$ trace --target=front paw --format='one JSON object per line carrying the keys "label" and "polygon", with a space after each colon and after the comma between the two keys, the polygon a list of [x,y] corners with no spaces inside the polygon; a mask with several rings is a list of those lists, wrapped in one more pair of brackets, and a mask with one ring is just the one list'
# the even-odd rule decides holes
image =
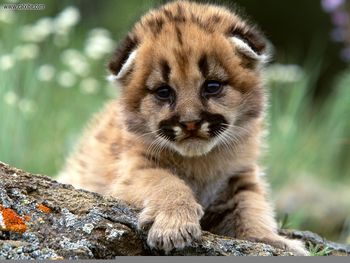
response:
{"label": "front paw", "polygon": [[282,238],[284,239],[284,243],[286,243],[286,248],[296,256],[310,256],[310,254],[306,249],[302,241],[297,240],[293,240]]}
{"label": "front paw", "polygon": [[273,236],[275,237],[271,237],[255,240],[256,241],[266,243],[278,248],[288,251],[292,252],[295,256],[309,256],[310,254],[306,249],[302,241],[289,239],[279,236]]}
{"label": "front paw", "polygon": [[[166,223],[161,221],[156,220],[150,230],[148,234],[147,242],[150,247],[163,250],[166,252],[168,252],[175,248],[182,249],[186,246],[190,245],[194,241],[200,240],[201,236],[201,230],[199,222],[172,222]],[[170,221],[173,220],[169,218]]]}
{"label": "front paw", "polygon": [[194,241],[200,240],[201,236],[201,229],[199,221],[203,213],[201,208],[197,203],[193,206],[187,206],[187,208],[181,207],[175,207],[170,209],[155,211],[146,208],[140,215],[139,222],[139,227],[144,229],[153,223],[149,230],[148,235],[147,242],[150,247],[170,252],[174,248],[181,249],[189,245]]}

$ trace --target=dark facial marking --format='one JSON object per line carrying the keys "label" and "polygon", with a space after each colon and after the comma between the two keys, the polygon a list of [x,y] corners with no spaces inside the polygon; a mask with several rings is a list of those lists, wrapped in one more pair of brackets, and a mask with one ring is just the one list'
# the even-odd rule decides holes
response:
{"label": "dark facial marking", "polygon": [[177,61],[178,65],[180,65],[180,69],[184,71],[186,70],[186,65],[188,65],[188,56],[180,49],[174,49],[173,52],[175,55],[175,57]]}
{"label": "dark facial marking", "polygon": [[148,23],[149,28],[151,29],[153,34],[156,36],[160,33],[163,27],[164,21],[162,18],[154,18],[156,19],[149,20]]}
{"label": "dark facial marking", "polygon": [[207,78],[209,71],[209,67],[207,57],[204,53],[200,58],[198,62],[198,66],[201,73],[204,78]]}
{"label": "dark facial marking", "polygon": [[166,120],[161,121],[159,124],[159,130],[160,128],[159,134],[162,136],[167,138],[168,140],[173,141],[175,140],[175,133],[173,129],[173,127],[177,125],[179,123],[179,119],[180,119],[178,115],[176,115]]}
{"label": "dark facial marking", "polygon": [[[210,123],[209,124],[208,129],[209,127],[209,135],[210,137],[214,137],[221,132],[226,129],[225,123],[226,125],[227,123],[226,119],[221,115],[219,114],[212,114],[208,112],[202,112],[199,120],[197,121],[196,126],[193,131],[188,131],[189,133],[196,134],[196,132],[201,123],[206,122]],[[164,120],[159,123],[159,127],[158,127],[160,130],[159,134],[162,135],[171,141],[175,141],[175,133],[173,129],[173,127],[178,126],[182,127],[183,125],[180,121],[180,117],[177,115],[174,116],[166,120]]]}
{"label": "dark facial marking", "polygon": [[191,17],[191,19],[192,23],[196,24],[198,27],[206,32],[209,32],[209,28],[210,27],[206,26],[206,24],[201,21],[199,17],[198,17],[194,14],[192,12]]}
{"label": "dark facial marking", "polygon": [[209,128],[209,133],[210,137],[214,137],[219,133],[226,129],[225,123],[226,124],[228,123],[224,117],[220,114],[213,114],[208,112],[204,112],[204,110],[201,114],[201,118],[204,123],[205,121],[209,123],[208,130]]}
{"label": "dark facial marking", "polygon": [[177,39],[177,40],[181,46],[183,45],[182,34],[179,28],[176,26],[175,28]]}
{"label": "dark facial marking", "polygon": [[115,52],[114,53],[108,65],[109,70],[114,74],[117,75],[128,58],[130,54],[136,47],[138,42],[136,38],[132,36],[128,35],[119,45]]}
{"label": "dark facial marking", "polygon": [[184,16],[184,11],[181,5],[179,4],[177,4],[177,16]]}
{"label": "dark facial marking", "polygon": [[186,18],[185,16],[183,7],[179,4],[177,6],[177,13],[174,18],[175,21],[178,22],[186,22]]}
{"label": "dark facial marking", "polygon": [[167,17],[168,21],[178,23],[182,23],[186,22],[186,19],[183,8],[179,5],[178,5],[176,14],[174,14],[170,11],[165,9],[162,9],[163,12],[166,17]]}
{"label": "dark facial marking", "polygon": [[168,19],[168,20],[172,21],[173,19],[173,14],[168,10],[164,9],[163,11],[165,15]]}
{"label": "dark facial marking", "polygon": [[167,61],[165,60],[161,60],[160,64],[161,68],[162,77],[164,82],[167,83],[169,82],[170,72],[171,70],[169,65]]}
{"label": "dark facial marking", "polygon": [[214,16],[210,17],[210,20],[215,23],[219,23],[221,21],[221,17],[217,15],[212,15]]}

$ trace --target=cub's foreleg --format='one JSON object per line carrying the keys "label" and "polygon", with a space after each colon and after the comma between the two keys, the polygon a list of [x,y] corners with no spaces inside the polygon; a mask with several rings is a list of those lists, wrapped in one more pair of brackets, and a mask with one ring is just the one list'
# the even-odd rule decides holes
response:
{"label": "cub's foreleg", "polygon": [[118,198],[122,199],[143,209],[139,216],[139,228],[145,228],[150,227],[147,239],[149,246],[167,251],[169,251],[174,248],[182,248],[189,244],[194,240],[200,239],[201,235],[201,230],[199,221],[203,214],[202,208],[196,201],[191,189],[185,183],[185,182],[165,169],[152,168],[152,164],[145,160],[137,158],[133,160],[129,158],[124,167],[124,171],[111,187],[111,193]]}
{"label": "cub's foreleg", "polygon": [[287,239],[278,235],[277,230],[277,225],[275,220],[273,211],[266,199],[266,195],[265,184],[261,177],[257,176],[255,168],[234,176],[230,179],[227,188],[221,192],[215,203],[208,208],[201,222],[203,229],[217,234],[230,236],[241,239],[267,243],[279,248],[286,249],[298,255],[309,255],[301,242]]}

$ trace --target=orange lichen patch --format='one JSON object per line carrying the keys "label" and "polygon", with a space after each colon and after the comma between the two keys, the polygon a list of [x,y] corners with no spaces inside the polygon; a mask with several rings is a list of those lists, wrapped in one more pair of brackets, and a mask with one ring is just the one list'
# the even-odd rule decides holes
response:
{"label": "orange lichen patch", "polygon": [[51,211],[52,210],[48,207],[42,204],[38,204],[36,208],[40,211],[44,213],[50,213]]}
{"label": "orange lichen patch", "polygon": [[22,233],[26,231],[26,226],[24,222],[20,216],[10,208],[5,208],[0,205],[0,230],[16,232]]}
{"label": "orange lichen patch", "polygon": [[23,218],[25,222],[26,220],[26,222],[30,221],[30,216],[29,215],[25,215]]}

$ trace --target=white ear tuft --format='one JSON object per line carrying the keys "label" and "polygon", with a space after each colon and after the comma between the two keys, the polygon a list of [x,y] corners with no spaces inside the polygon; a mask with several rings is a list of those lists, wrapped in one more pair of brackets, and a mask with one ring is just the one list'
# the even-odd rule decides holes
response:
{"label": "white ear tuft", "polygon": [[269,59],[269,55],[265,54],[259,54],[252,49],[249,45],[249,44],[245,42],[245,41],[238,37],[231,37],[231,41],[234,43],[237,50],[245,55],[250,58],[263,63],[268,61]]}
{"label": "white ear tuft", "polygon": [[116,81],[117,80],[116,75],[112,74],[109,74],[106,78],[107,81],[112,82]]}
{"label": "white ear tuft", "polygon": [[125,76],[125,75],[129,70],[133,63],[135,59],[137,54],[137,50],[135,50],[131,52],[129,56],[125,62],[122,66],[120,70],[117,74],[118,75],[112,74],[111,73],[108,77],[107,75],[107,80],[112,82],[118,80],[119,80]]}

